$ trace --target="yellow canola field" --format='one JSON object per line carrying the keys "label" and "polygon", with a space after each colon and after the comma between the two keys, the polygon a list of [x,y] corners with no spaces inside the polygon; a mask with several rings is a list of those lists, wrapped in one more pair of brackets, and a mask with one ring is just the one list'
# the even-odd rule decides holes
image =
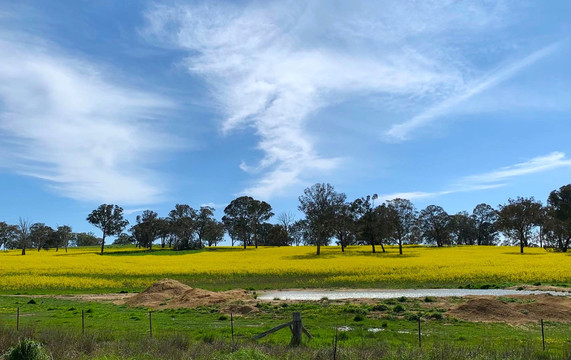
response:
{"label": "yellow canola field", "polygon": [[223,247],[194,252],[155,251],[151,254],[131,249],[107,249],[104,256],[99,255],[97,248],[70,249],[68,253],[63,252],[28,250],[27,255],[21,256],[19,251],[0,252],[0,291],[77,290],[95,291],[129,289],[141,289],[162,278],[169,277],[181,279],[191,285],[222,289],[237,286],[260,289],[293,286],[300,287],[422,287],[445,286],[453,287],[469,284],[483,284],[554,283],[571,284],[571,254],[548,252],[540,248],[527,248],[522,256],[517,247],[498,247],[470,246],[439,248],[427,247],[405,247],[403,256],[398,255],[398,248],[389,246],[386,253],[371,254],[371,248],[354,246],[342,254],[339,247],[323,247],[321,256],[315,256],[315,247],[268,247],[243,250],[239,248]]}

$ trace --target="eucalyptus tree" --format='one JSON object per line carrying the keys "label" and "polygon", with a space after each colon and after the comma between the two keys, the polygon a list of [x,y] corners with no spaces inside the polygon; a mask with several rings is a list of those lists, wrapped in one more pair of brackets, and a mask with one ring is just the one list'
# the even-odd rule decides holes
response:
{"label": "eucalyptus tree", "polygon": [[303,219],[299,219],[301,220],[296,220],[289,228],[289,229],[288,233],[292,240],[292,245],[299,246],[303,243],[306,226],[306,221]]}
{"label": "eucalyptus tree", "polygon": [[292,227],[295,223],[296,221],[294,213],[289,211],[287,212],[283,212],[277,215],[276,217],[277,223],[283,227],[288,234],[290,238],[288,242],[293,245],[294,241],[292,234]]}
{"label": "eucalyptus tree", "polygon": [[15,225],[10,225],[5,222],[0,222],[0,248],[6,250],[13,247],[16,241],[18,234],[18,227]]}
{"label": "eucalyptus tree", "polygon": [[395,239],[399,246],[399,254],[403,254],[403,243],[412,242],[414,241],[414,235],[417,222],[417,211],[411,201],[407,199],[397,198],[386,202],[387,207],[392,210],[391,212],[392,216],[389,218],[392,225],[394,239]]}
{"label": "eucalyptus tree", "polygon": [[422,235],[423,238],[426,243],[435,243],[439,247],[450,244],[451,233],[452,229],[452,219],[441,206],[429,205],[420,212],[418,220]]}
{"label": "eucalyptus tree", "polygon": [[56,252],[58,251],[60,246],[64,247],[67,253],[69,242],[72,236],[72,229],[70,226],[66,225],[61,225],[63,226],[58,226],[54,234],[56,238]]}
{"label": "eucalyptus tree", "polygon": [[196,223],[196,227],[197,241],[200,246],[203,246],[205,242],[209,247],[213,245],[215,246],[218,242],[222,241],[225,231],[224,224],[214,218],[214,213],[215,209],[212,207],[204,206],[200,208],[197,214]]}
{"label": "eucalyptus tree", "polygon": [[344,193],[337,193],[330,184],[318,183],[305,189],[304,194],[299,197],[299,204],[298,209],[303,212],[306,216],[307,229],[310,241],[314,242],[317,247],[317,255],[320,255],[320,249],[322,245],[328,245],[330,238],[335,234],[335,224],[336,216],[345,204],[346,196]]}
{"label": "eucalyptus tree", "polygon": [[30,226],[30,240],[31,246],[35,247],[39,253],[42,248],[47,249],[50,247],[54,230],[50,227],[42,223],[35,223]]}
{"label": "eucalyptus tree", "polygon": [[268,202],[257,200],[249,196],[241,196],[231,201],[229,205],[224,210],[225,215],[222,219],[231,237],[235,238],[243,243],[244,249],[252,240],[255,247],[258,248],[258,242],[259,226],[273,216],[272,208]]}
{"label": "eucalyptus tree", "polygon": [[541,222],[542,212],[542,205],[532,197],[528,198],[519,197],[515,199],[509,199],[507,204],[498,206],[500,208],[496,224],[498,229],[504,233],[509,238],[520,243],[520,253],[524,253],[524,247],[529,246],[534,230]]}
{"label": "eucalyptus tree", "polygon": [[22,255],[26,255],[26,249],[28,246],[30,239],[30,229],[31,225],[28,219],[22,218],[20,217],[17,225],[18,229],[17,237],[19,246],[22,250]]}
{"label": "eucalyptus tree", "polygon": [[101,204],[98,208],[94,210],[87,216],[86,220],[93,225],[102,231],[101,254],[104,252],[105,238],[108,236],[112,236],[119,235],[129,223],[123,216],[123,208],[117,205],[111,204]]}
{"label": "eucalyptus tree", "polygon": [[169,212],[168,220],[170,221],[172,234],[174,235],[175,241],[174,247],[177,249],[186,249],[199,247],[194,243],[194,239],[196,232],[196,220],[198,216],[197,211],[188,205],[184,204],[176,204],[174,209]]}
{"label": "eucalyptus tree", "polygon": [[134,237],[140,246],[146,247],[152,250],[152,246],[154,241],[159,237],[160,226],[159,222],[159,218],[157,213],[151,210],[145,210],[142,214],[137,216],[136,219],[137,223],[131,229]]}
{"label": "eucalyptus tree", "polygon": [[356,240],[356,236],[357,228],[355,212],[351,203],[345,203],[339,207],[339,209],[335,215],[334,230],[334,235],[337,239],[341,248],[342,252],[344,252],[347,246],[353,244]]}
{"label": "eucalyptus tree", "polygon": [[548,199],[547,221],[545,226],[546,234],[554,244],[556,249],[563,252],[567,252],[571,244],[571,184],[563,186],[558,190],[555,190],[551,192]]}
{"label": "eucalyptus tree", "polygon": [[451,217],[452,234],[454,238],[454,242],[458,245],[473,245],[476,243],[478,236],[478,231],[475,219],[469,215],[466,211],[462,211],[452,216]]}
{"label": "eucalyptus tree", "polygon": [[222,241],[225,233],[225,228],[223,223],[215,219],[211,219],[213,220],[208,222],[204,230],[203,239],[209,247],[214,246],[218,243]]}
{"label": "eucalyptus tree", "polygon": [[[376,249],[375,245],[380,238],[378,233],[377,214],[375,211],[374,201],[378,198],[377,194],[371,195],[373,196],[368,195],[365,197],[359,198],[353,201],[351,205],[351,209],[355,215],[355,221],[357,228],[357,232],[360,238],[368,245],[372,245],[372,252],[375,253]],[[382,251],[385,252],[384,246],[381,242]]]}
{"label": "eucalyptus tree", "polygon": [[498,231],[496,224],[498,217],[498,211],[489,205],[484,203],[480,203],[474,208],[471,216],[474,220],[477,233],[476,245],[494,245],[497,243]]}

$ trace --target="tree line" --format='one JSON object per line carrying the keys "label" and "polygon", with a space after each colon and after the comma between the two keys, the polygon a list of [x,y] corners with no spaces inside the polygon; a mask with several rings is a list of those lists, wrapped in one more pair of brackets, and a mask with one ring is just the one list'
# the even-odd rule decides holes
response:
{"label": "tree line", "polygon": [[[374,204],[378,197],[375,193],[348,202],[345,193],[337,192],[331,184],[318,183],[305,189],[299,200],[298,209],[306,216],[298,221],[292,213],[286,212],[275,216],[269,203],[246,196],[237,197],[226,207],[221,222],[214,217],[215,208],[205,206],[195,209],[185,204],[178,204],[164,217],[149,209],[136,217],[136,223],[127,229],[129,223],[124,217],[122,207],[112,204],[103,204],[89,214],[86,220],[103,232],[100,239],[91,233],[73,233],[71,227],[64,225],[53,229],[43,223],[31,224],[23,218],[15,226],[0,221],[0,246],[6,249],[20,248],[25,256],[25,248],[67,250],[68,246],[101,245],[102,254],[107,236],[116,236],[114,244],[134,244],[138,247],[151,249],[157,241],[160,247],[181,250],[215,246],[228,234],[232,246],[239,244],[244,247],[307,245],[315,245],[319,256],[321,247],[335,242],[343,252],[348,245],[369,245],[373,253],[379,250],[385,253],[385,245],[397,244],[401,255],[405,244],[423,244],[441,246],[458,245],[519,245],[521,254],[527,246],[538,246],[566,252],[571,244],[571,183],[551,192],[545,205],[531,197],[511,199],[495,208],[484,203],[478,205],[469,213],[465,211],[450,215],[441,206],[431,205],[418,211],[410,200],[398,198]],[[275,217],[274,224],[268,221]]]}

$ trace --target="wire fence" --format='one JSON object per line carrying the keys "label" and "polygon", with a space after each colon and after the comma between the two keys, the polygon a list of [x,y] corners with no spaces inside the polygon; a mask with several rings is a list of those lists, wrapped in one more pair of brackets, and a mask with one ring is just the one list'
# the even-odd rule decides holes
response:
{"label": "wire fence", "polygon": [[[149,311],[144,318],[138,317],[132,320],[137,326],[130,323],[105,322],[104,317],[93,321],[93,314],[85,310],[64,318],[55,316],[44,324],[41,317],[32,312],[25,313],[19,306],[13,314],[3,314],[2,319],[6,328],[12,327],[19,331],[31,328],[39,329],[47,326],[64,330],[80,331],[84,334],[102,331],[110,337],[132,336],[155,337],[190,336],[200,334],[203,338],[208,338],[227,341],[233,344],[256,341],[260,334],[265,336],[280,331],[279,340],[285,341],[287,329],[291,331],[292,342],[297,337],[301,338],[302,330],[307,336],[307,341],[311,341],[313,331],[320,333],[322,343],[328,338],[335,354],[342,346],[363,346],[366,341],[382,340],[383,335],[399,339],[405,344],[423,347],[433,334],[430,320],[418,316],[416,321],[407,321],[404,326],[388,329],[386,323],[379,320],[378,327],[365,326],[356,324],[347,324],[347,317],[336,326],[325,326],[311,321],[311,325],[303,323],[299,312],[292,313],[293,318],[292,322],[282,324],[284,317],[256,322],[256,320],[237,317],[232,314],[220,321],[193,321],[190,315],[185,318],[176,317],[169,313]],[[541,318],[537,333],[532,340],[540,343],[543,350],[547,350],[549,342],[546,338],[551,323],[545,323]],[[299,318],[299,329],[295,330],[296,313]],[[454,331],[454,325],[450,324],[450,332]],[[571,345],[571,333],[567,341]],[[105,315],[112,318],[112,312]]]}

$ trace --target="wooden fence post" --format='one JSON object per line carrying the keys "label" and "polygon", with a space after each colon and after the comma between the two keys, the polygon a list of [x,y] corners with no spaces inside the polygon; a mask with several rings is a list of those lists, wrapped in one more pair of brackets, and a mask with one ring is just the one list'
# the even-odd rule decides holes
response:
{"label": "wooden fence post", "polygon": [[334,344],[333,351],[333,360],[336,360],[337,358],[337,354],[338,336],[338,327],[336,327],[335,330]]}
{"label": "wooden fence post", "polygon": [[294,312],[293,315],[291,331],[292,331],[292,337],[290,345],[293,346],[297,346],[301,345],[302,341],[302,326],[301,313],[297,312]]}
{"label": "wooden fence post", "polygon": [[17,331],[19,331],[20,317],[20,309],[21,308],[17,307]]}
{"label": "wooden fence post", "polygon": [[418,335],[419,347],[420,349],[422,345],[421,336],[421,318],[419,314],[418,319]]}

